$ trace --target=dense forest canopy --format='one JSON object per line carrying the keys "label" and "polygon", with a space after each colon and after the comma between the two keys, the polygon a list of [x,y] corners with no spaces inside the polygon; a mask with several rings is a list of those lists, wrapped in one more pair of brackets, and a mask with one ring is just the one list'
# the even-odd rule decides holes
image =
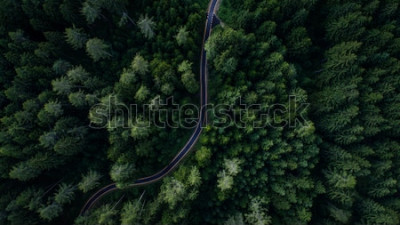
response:
{"label": "dense forest canopy", "polygon": [[[176,105],[199,105],[199,70],[208,1],[180,0],[133,1],[121,0],[0,0],[0,224],[85,224],[89,225],[134,224],[243,224],[272,225],[322,224],[395,225],[400,223],[400,2],[396,0],[261,0],[223,0],[218,13],[221,24],[214,27],[211,36],[205,44],[208,64],[208,99],[214,105],[229,106],[229,113],[216,110],[208,113],[208,122],[191,154],[170,174],[159,182],[138,188],[128,188],[136,179],[154,174],[170,162],[192,134],[193,128],[157,125],[150,119],[157,117],[160,122],[182,121],[194,115],[170,111]],[[100,188],[114,181],[120,190],[107,195],[87,214],[78,216],[86,200]],[[230,113],[240,112],[244,105],[259,105],[240,114],[240,122],[229,120]],[[158,114],[159,107],[164,107],[169,113]],[[138,106],[134,112],[125,110],[132,105]],[[269,114],[273,106],[284,107],[275,109],[276,114]],[[285,121],[295,121],[294,126],[287,125]]]}

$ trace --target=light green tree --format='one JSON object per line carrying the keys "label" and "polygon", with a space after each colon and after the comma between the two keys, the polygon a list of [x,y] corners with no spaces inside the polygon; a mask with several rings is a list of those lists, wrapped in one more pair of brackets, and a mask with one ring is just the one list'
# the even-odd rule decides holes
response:
{"label": "light green tree", "polygon": [[145,60],[140,54],[136,54],[136,55],[133,60],[131,64],[133,71],[134,72],[138,73],[140,75],[145,75],[149,70],[149,65],[148,61]]}
{"label": "light green tree", "polygon": [[113,165],[110,172],[110,175],[113,181],[115,181],[117,183],[117,187],[122,188],[126,187],[126,186],[135,181],[134,178],[134,176],[136,172],[136,170],[133,164],[128,163],[120,164],[122,163],[117,163]]}
{"label": "light green tree", "polygon": [[69,101],[73,106],[77,107],[81,107],[86,105],[86,95],[81,91],[77,91],[79,92],[71,93],[68,97]]}
{"label": "light green tree", "polygon": [[101,10],[100,5],[96,4],[93,4],[93,1],[88,0],[83,3],[83,8],[82,6],[81,12],[85,17],[87,22],[90,24],[92,24],[100,15]]}
{"label": "light green tree", "polygon": [[184,199],[186,192],[186,188],[184,184],[180,181],[173,177],[172,178],[166,179],[164,181],[162,187],[161,185],[161,190],[160,195],[162,199],[165,203],[168,203],[170,209],[174,209],[177,203],[183,199]]}
{"label": "light green tree", "polygon": [[77,66],[67,72],[67,75],[70,80],[74,82],[83,82],[88,79],[90,74],[81,66]]}
{"label": "light green tree", "polygon": [[132,124],[131,133],[131,138],[132,136],[135,140],[139,140],[148,137],[151,133],[151,129],[150,124],[149,122],[139,118]]}
{"label": "light green tree", "polygon": [[139,200],[132,202],[134,201],[130,201],[126,203],[125,203],[122,209],[121,216],[121,225],[132,225],[139,224],[139,220],[140,220],[142,206],[140,200],[139,198]]}
{"label": "light green tree", "polygon": [[137,23],[142,33],[145,37],[149,39],[153,38],[155,34],[154,35],[154,30],[155,22],[153,22],[153,18],[149,18],[147,14],[145,16],[141,15]]}
{"label": "light green tree", "polygon": [[83,146],[82,145],[83,143],[79,141],[80,140],[75,137],[64,137],[57,141],[57,142],[55,146],[54,147],[54,151],[61,155],[70,156],[75,154],[81,151]]}
{"label": "light green tree", "polygon": [[191,67],[192,65],[193,64],[186,60],[185,60],[178,66],[178,70],[181,74],[182,72],[181,80],[186,89],[191,93],[195,93],[199,90],[199,86],[195,79],[195,75],[193,73]]}
{"label": "light green tree", "polygon": [[13,167],[9,173],[9,177],[13,179],[17,179],[21,181],[27,181],[32,179],[36,177],[40,174],[41,171],[37,168],[33,167],[33,166],[26,162],[22,162]]}
{"label": "light green tree", "polygon": [[201,177],[200,172],[196,166],[193,166],[191,169],[187,179],[187,184],[189,184],[191,186],[197,186],[201,184]]}
{"label": "light green tree", "polygon": [[179,30],[177,36],[176,34],[176,38],[178,45],[182,46],[183,45],[187,42],[188,37],[189,33],[186,29],[185,27],[181,27]]}
{"label": "light green tree", "polygon": [[131,71],[133,70],[128,70],[124,69],[123,73],[122,73],[120,78],[120,82],[124,84],[131,84],[137,81],[137,77],[135,73],[135,72]]}
{"label": "light green tree", "polygon": [[251,199],[249,207],[249,213],[245,214],[246,221],[250,224],[253,225],[266,225],[271,224],[271,218],[268,214],[268,210],[266,206],[269,202],[264,199],[259,198],[261,197],[258,197]]}
{"label": "light green tree", "polygon": [[83,31],[83,29],[74,27],[70,28],[66,28],[65,31],[65,35],[67,43],[68,43],[75,49],[80,49],[84,47],[87,40],[87,36]]}
{"label": "light green tree", "polygon": [[199,165],[202,167],[206,165],[208,163],[211,156],[211,150],[208,148],[204,146],[203,146],[195,152],[195,157]]}
{"label": "light green tree", "polygon": [[62,108],[62,104],[57,101],[51,101],[46,104],[45,103],[44,109],[46,112],[55,117],[57,117],[61,116],[64,112]]}
{"label": "light green tree", "polygon": [[223,191],[230,190],[232,188],[233,184],[233,177],[227,174],[225,170],[222,170],[218,175],[217,185],[220,190]]}
{"label": "light green tree", "polygon": [[57,133],[53,131],[50,131],[45,133],[39,137],[39,141],[42,146],[46,148],[53,148],[57,140]]}
{"label": "light green tree", "polygon": [[59,204],[55,203],[53,203],[43,208],[39,209],[39,211],[40,217],[46,220],[50,221],[54,219],[60,215],[63,209],[62,208]]}
{"label": "light green tree", "polygon": [[228,174],[234,176],[235,176],[241,171],[240,164],[242,163],[239,159],[235,158],[233,159],[225,159],[224,162],[224,167]]}
{"label": "light green tree", "polygon": [[147,99],[150,94],[150,91],[146,86],[142,85],[136,93],[135,96],[135,100],[137,100],[137,101],[142,103]]}
{"label": "light green tree", "polygon": [[68,95],[73,87],[73,86],[67,77],[62,77],[52,81],[52,82],[53,91],[60,95]]}
{"label": "light green tree", "polygon": [[96,38],[91,38],[93,39],[89,39],[86,44],[86,50],[89,56],[96,62],[102,59],[104,59],[112,57],[112,56],[109,52],[110,46],[104,43],[104,41],[100,39]]}
{"label": "light green tree", "polygon": [[115,208],[108,204],[105,205],[96,210],[95,214],[95,216],[96,214],[98,219],[96,224],[101,225],[115,225],[116,223],[116,219],[118,212]]}
{"label": "light green tree", "polygon": [[223,224],[226,225],[245,225],[243,217],[244,216],[240,213],[238,213],[233,216],[229,217],[229,219]]}
{"label": "light green tree", "polygon": [[55,194],[54,198],[55,202],[61,205],[69,203],[71,203],[74,197],[74,191],[76,190],[76,186],[69,184],[62,183],[59,187],[58,191]]}
{"label": "light green tree", "polygon": [[101,177],[101,176],[98,172],[90,170],[87,174],[83,175],[82,174],[82,179],[80,183],[78,185],[79,190],[80,190],[85,193],[86,193],[91,190],[92,190],[98,186],[100,184],[99,181]]}

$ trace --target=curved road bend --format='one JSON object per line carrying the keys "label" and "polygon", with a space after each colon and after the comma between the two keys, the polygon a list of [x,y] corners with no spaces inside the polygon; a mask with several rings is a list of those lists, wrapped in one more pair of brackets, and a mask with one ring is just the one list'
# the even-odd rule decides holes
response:
{"label": "curved road bend", "polygon": [[[203,125],[207,123],[206,106],[208,103],[208,95],[207,90],[208,78],[207,63],[206,52],[204,48],[204,44],[210,36],[212,31],[213,26],[219,23],[216,13],[219,7],[218,0],[211,0],[209,4],[205,29],[202,45],[202,49],[200,67],[200,86],[201,110],[198,123],[193,134],[182,149],[179,152],[173,160],[163,169],[154,175],[136,180],[133,184],[129,185],[129,187],[133,187],[146,185],[157,181],[161,179],[170,173],[184,158],[192,149],[198,140],[203,128]],[[89,199],[81,210],[80,215],[84,215],[87,211],[91,209],[97,201],[107,194],[118,189],[115,183],[113,183],[101,189],[97,192]]]}

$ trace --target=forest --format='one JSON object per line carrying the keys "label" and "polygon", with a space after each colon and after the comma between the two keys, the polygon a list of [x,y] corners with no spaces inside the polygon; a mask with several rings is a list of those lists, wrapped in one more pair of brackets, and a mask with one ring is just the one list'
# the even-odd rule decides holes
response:
{"label": "forest", "polygon": [[[194,148],[172,173],[155,183],[135,188],[128,187],[137,179],[155,174],[168,164],[192,135],[193,128],[178,127],[142,126],[150,122],[142,108],[130,115],[123,110],[129,105],[150,106],[150,114],[158,116],[161,121],[186,119],[186,114],[157,115],[160,100],[173,99],[175,104],[200,105],[200,60],[209,0],[134,0],[0,0],[0,225],[134,225],[139,224],[306,225],[400,225],[400,0],[222,0],[218,14],[221,24],[215,26],[205,45],[208,67],[208,97],[210,104],[230,106],[232,111],[239,112],[243,104],[259,104],[259,110],[251,108],[241,116],[242,125],[214,126],[225,121],[217,112],[208,114],[208,122]],[[105,196],[87,214],[79,215],[83,205],[99,189],[114,182],[119,190]],[[270,107],[278,104],[291,110],[303,104],[310,105],[301,112],[303,120],[293,126],[283,126],[285,121],[294,119],[299,111],[287,110],[261,120]],[[168,111],[174,106],[165,104]],[[296,101],[288,101],[295,95]]]}

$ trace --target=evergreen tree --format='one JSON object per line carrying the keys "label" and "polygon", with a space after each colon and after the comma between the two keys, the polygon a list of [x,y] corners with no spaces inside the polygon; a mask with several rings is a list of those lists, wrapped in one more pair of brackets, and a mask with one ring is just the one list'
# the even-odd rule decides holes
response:
{"label": "evergreen tree", "polygon": [[97,38],[92,38],[94,39],[89,39],[86,43],[86,50],[88,54],[93,60],[95,62],[96,62],[102,59],[106,59],[111,57],[113,56],[109,53],[110,49],[109,51],[110,46],[104,43],[104,41]]}
{"label": "evergreen tree", "polygon": [[185,27],[181,27],[179,30],[177,36],[176,34],[176,38],[178,45],[180,45],[181,46],[186,44],[187,43],[188,35],[189,35],[188,32]]}
{"label": "evergreen tree", "polygon": [[136,170],[134,166],[133,165],[128,163],[122,164],[116,163],[118,164],[114,164],[112,168],[111,167],[110,175],[112,179],[116,182],[118,187],[121,188],[123,188],[132,183],[136,180],[134,179],[136,171]]}
{"label": "evergreen tree", "polygon": [[83,30],[79,28],[74,27],[72,28],[68,28],[65,30],[65,34],[67,43],[71,45],[74,49],[82,49],[85,45],[87,41],[87,36],[83,31]]}
{"label": "evergreen tree", "polygon": [[94,171],[90,170],[86,175],[82,175],[82,179],[80,183],[78,184],[78,188],[83,192],[85,193],[95,188],[100,184],[99,181],[101,177],[102,176],[98,173]]}
{"label": "evergreen tree", "polygon": [[154,36],[155,35],[154,30],[155,23],[153,22],[153,18],[149,18],[147,14],[145,16],[141,15],[137,23],[137,24],[141,31],[144,36],[148,39],[152,39]]}
{"label": "evergreen tree", "polygon": [[74,196],[74,192],[76,189],[77,188],[73,185],[67,185],[69,184],[62,183],[59,187],[58,191],[55,195],[54,198],[56,203],[60,205],[61,205],[73,202],[72,201]]}
{"label": "evergreen tree", "polygon": [[88,0],[83,3],[83,6],[81,10],[82,14],[85,16],[86,20],[89,24],[92,24],[100,15],[100,8],[99,4],[95,4],[99,2],[100,1],[92,1]]}

